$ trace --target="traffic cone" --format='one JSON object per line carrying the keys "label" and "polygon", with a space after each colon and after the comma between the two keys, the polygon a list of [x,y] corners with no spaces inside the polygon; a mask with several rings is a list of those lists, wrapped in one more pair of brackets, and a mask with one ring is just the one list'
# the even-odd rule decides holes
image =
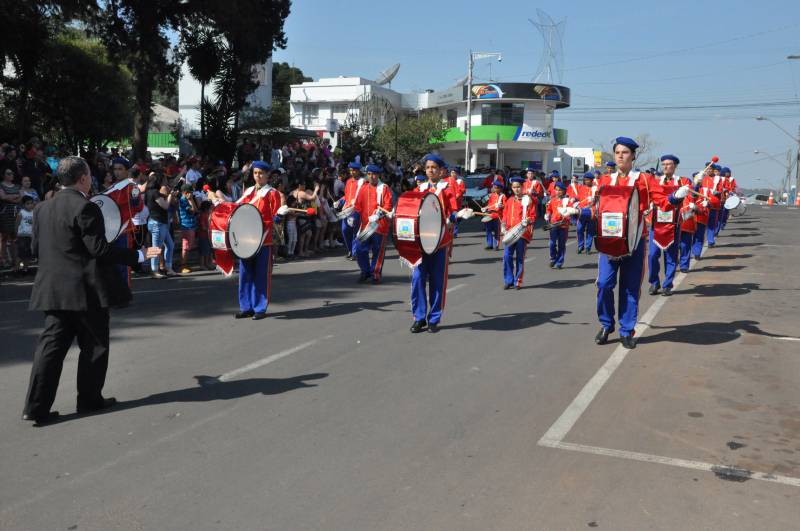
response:
{"label": "traffic cone", "polygon": [[771,191],[769,195],[768,201],[767,204],[769,206],[773,206],[774,204],[774,195],[772,191]]}
{"label": "traffic cone", "polygon": [[800,207],[800,193],[797,193],[796,197],[795,206]]}

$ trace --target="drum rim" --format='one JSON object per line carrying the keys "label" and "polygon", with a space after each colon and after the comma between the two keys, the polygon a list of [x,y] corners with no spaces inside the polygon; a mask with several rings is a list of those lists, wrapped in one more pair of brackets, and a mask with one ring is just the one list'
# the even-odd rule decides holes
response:
{"label": "drum rim", "polygon": [[104,194],[96,194],[88,199],[95,204],[101,212],[104,224],[104,230],[106,227],[106,217],[103,213],[103,208],[97,203],[96,199],[106,200],[113,205],[117,212],[119,223],[113,238],[108,239],[107,232],[104,235],[108,243],[116,241],[122,232],[123,225],[122,220],[122,212],[118,204],[110,197]]}
{"label": "drum rim", "polygon": [[[265,237],[265,233],[263,225],[263,219],[260,212],[257,207],[249,203],[239,203],[228,215],[228,223],[225,231],[225,235],[229,250],[235,257],[245,260],[254,257],[262,248]],[[231,219],[239,209],[245,207],[252,208],[256,212],[261,223],[259,225],[261,233],[261,245],[258,246],[252,254],[245,256],[238,254],[230,243],[230,223]]]}
{"label": "drum rim", "polygon": [[[444,218],[444,211],[441,202],[437,195],[429,192],[422,196],[418,209],[417,224],[419,234],[417,238],[419,241],[419,246],[422,253],[427,256],[435,254],[438,250],[444,236],[444,232],[446,228],[446,222]],[[439,229],[439,236],[435,248],[430,252],[426,251],[422,243],[420,222],[421,218],[421,213],[423,205],[428,200],[428,196],[433,196],[433,200],[439,203],[439,212],[441,221]]]}

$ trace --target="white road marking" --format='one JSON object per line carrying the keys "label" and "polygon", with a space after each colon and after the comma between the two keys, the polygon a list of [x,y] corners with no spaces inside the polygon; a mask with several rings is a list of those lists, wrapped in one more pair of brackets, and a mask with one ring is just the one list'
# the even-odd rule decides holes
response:
{"label": "white road marking", "polygon": [[[143,290],[132,292],[134,296],[135,295],[142,294],[159,293],[181,291],[197,291],[204,290],[210,288],[207,286],[197,286],[195,287],[171,288],[164,289],[150,290]],[[29,302],[30,298],[26,299],[18,299],[14,300],[0,301],[0,304],[25,303]]]}
{"label": "white road marking", "polygon": [[642,453],[556,441],[549,441],[545,442],[539,441],[541,446],[573,451],[603,456],[620,458],[637,461],[672,466],[701,471],[713,472],[725,476],[735,478],[746,478],[777,483],[790,486],[800,487],[800,478],[756,472],[726,465],[674,458]]}
{"label": "white road marking", "polygon": [[468,284],[457,284],[447,289],[446,292],[448,294],[460,289],[466,286]]}
{"label": "white road marking", "polygon": [[775,339],[787,341],[800,341],[800,338],[794,337],[776,337],[772,338]]}
{"label": "white road marking", "polygon": [[524,264],[525,262],[526,264],[534,260],[535,257],[529,257],[524,260]]}
{"label": "white road marking", "polygon": [[218,379],[221,382],[228,381],[247,372],[251,371],[269,364],[304,349],[314,345],[323,340],[332,338],[332,335],[328,335],[322,338],[309,341],[253,362],[234,370],[222,374]]}

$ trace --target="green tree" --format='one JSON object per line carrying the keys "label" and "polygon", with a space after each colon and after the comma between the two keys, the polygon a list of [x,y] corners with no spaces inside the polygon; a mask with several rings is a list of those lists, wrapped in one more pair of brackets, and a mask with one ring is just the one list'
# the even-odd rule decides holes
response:
{"label": "green tree", "polygon": [[290,99],[291,85],[313,80],[305,75],[300,68],[291,66],[287,63],[283,62],[273,63],[272,72],[272,101],[271,124],[274,127],[288,127],[290,123],[289,103]]}
{"label": "green tree", "polygon": [[375,137],[375,146],[377,150],[389,157],[395,158],[401,161],[406,165],[412,163],[430,151],[439,147],[444,139],[445,127],[440,115],[434,112],[424,112],[417,116],[401,116],[396,121],[389,119],[385,125],[379,128]]}
{"label": "green tree", "polygon": [[99,40],[87,38],[78,32],[72,31],[58,36],[48,44],[40,64],[42,75],[38,76],[32,87],[31,97],[32,107],[36,109],[35,118],[41,125],[41,129],[62,140],[76,151],[81,147],[97,147],[110,140],[121,140],[129,137],[132,131],[133,119],[133,97],[130,72],[110,61],[106,48]]}
{"label": "green tree", "polygon": [[187,64],[191,74],[201,85],[200,119],[201,145],[205,144],[205,110],[208,104],[206,100],[205,91],[206,87],[214,78],[220,70],[222,46],[219,33],[209,27],[201,27],[198,31],[186,32],[184,44]]}

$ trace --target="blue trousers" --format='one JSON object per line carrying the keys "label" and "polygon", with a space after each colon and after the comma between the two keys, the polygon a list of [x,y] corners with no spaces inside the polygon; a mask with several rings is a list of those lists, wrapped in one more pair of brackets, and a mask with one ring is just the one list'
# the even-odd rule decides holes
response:
{"label": "blue trousers", "polygon": [[[130,286],[130,269],[127,265],[115,264],[115,267],[123,281],[125,285]],[[123,232],[113,243],[114,246],[119,248],[128,249],[129,247],[129,236],[128,232]]]}
{"label": "blue trousers", "polygon": [[523,238],[521,238],[511,246],[507,246],[504,250],[503,266],[504,284],[508,286],[512,285],[517,286],[521,286],[524,273],[524,263],[527,246],[527,241]]}
{"label": "blue trousers", "polygon": [[445,304],[447,277],[450,249],[449,245],[430,255],[423,255],[421,263],[413,269],[411,288],[411,298],[412,312],[416,321],[427,320],[429,324],[436,324],[440,322]]}
{"label": "blue trousers", "polygon": [[706,226],[700,223],[697,223],[697,227],[693,237],[692,252],[694,258],[699,259],[702,253],[706,231]]}
{"label": "blue trousers", "polygon": [[[362,273],[366,274],[376,280],[380,280],[384,258],[386,240],[386,236],[375,232],[369,239],[362,243],[356,240],[354,244],[356,258]],[[370,253],[373,255],[370,261]]]}
{"label": "blue trousers", "polygon": [[646,253],[646,245],[643,238],[632,255],[621,259],[612,260],[606,255],[601,253],[598,260],[597,299],[597,315],[602,326],[611,330],[615,329],[615,313],[614,290],[619,281],[619,312],[620,336],[631,336],[638,319],[638,306],[644,270],[644,265]]}
{"label": "blue trousers", "polygon": [[563,265],[565,257],[566,247],[566,243],[568,235],[568,228],[552,228],[550,231],[550,244],[549,242],[550,260],[555,266]]}
{"label": "blue trousers", "polygon": [[494,248],[498,247],[499,243],[497,236],[499,229],[499,220],[495,219],[485,223],[486,241],[486,246]]}
{"label": "blue trousers", "polygon": [[[164,251],[163,255],[166,269],[168,270],[172,269],[172,258],[174,245],[172,237],[169,231],[169,223],[160,223],[152,219],[148,220],[148,229],[151,234],[153,247],[164,247]],[[151,271],[156,273],[159,269],[159,258],[151,258]]]}
{"label": "blue trousers", "polygon": [[729,214],[729,210],[723,208],[719,211],[720,213],[719,220],[717,225],[716,234],[720,234],[718,233],[725,228],[728,218]]}
{"label": "blue trousers", "polygon": [[707,227],[707,240],[709,246],[715,246],[715,237],[718,232],[717,228],[720,211],[711,209],[709,211],[709,221]]}
{"label": "blue trousers", "polygon": [[583,215],[579,215],[576,228],[577,232],[577,243],[578,249],[584,249],[588,251],[592,248],[593,240],[596,233],[596,226],[595,222],[591,217],[587,217]]}
{"label": "blue trousers", "polygon": [[271,284],[272,262],[272,246],[263,246],[255,256],[246,260],[240,260],[238,299],[241,312],[252,311],[258,313],[266,312],[269,301]]}
{"label": "blue trousers", "polygon": [[[679,243],[676,236],[676,240],[662,253],[662,249],[653,241],[654,233],[652,229],[650,232],[648,258],[649,283],[653,286],[668,288],[672,289],[674,279],[677,269],[678,263]],[[662,254],[664,255],[664,264],[665,276],[663,285],[660,281],[660,259]]]}
{"label": "blue trousers", "polygon": [[680,232],[679,251],[679,264],[680,270],[687,270],[690,268],[694,233],[686,232]]}

